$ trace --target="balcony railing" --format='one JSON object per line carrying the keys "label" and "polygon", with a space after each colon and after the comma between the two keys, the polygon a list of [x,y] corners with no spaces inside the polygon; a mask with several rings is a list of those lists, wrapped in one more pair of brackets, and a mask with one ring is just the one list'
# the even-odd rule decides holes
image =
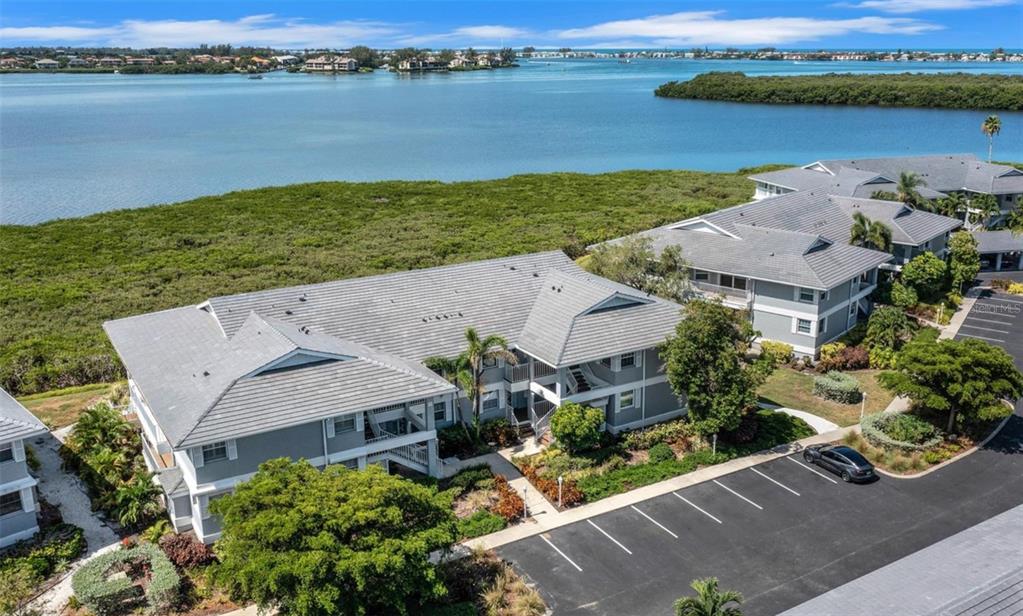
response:
{"label": "balcony railing", "polygon": [[557,369],[543,362],[538,361],[534,361],[533,366],[534,378],[538,378],[553,375],[557,372]]}
{"label": "balcony railing", "polygon": [[726,298],[744,301],[748,298],[748,291],[744,289],[738,289],[714,284],[704,281],[693,280],[692,283],[694,287],[700,291],[714,295],[725,295]]}
{"label": "balcony railing", "polygon": [[512,366],[508,372],[508,379],[514,383],[525,381],[529,379],[529,367],[528,363],[525,363]]}

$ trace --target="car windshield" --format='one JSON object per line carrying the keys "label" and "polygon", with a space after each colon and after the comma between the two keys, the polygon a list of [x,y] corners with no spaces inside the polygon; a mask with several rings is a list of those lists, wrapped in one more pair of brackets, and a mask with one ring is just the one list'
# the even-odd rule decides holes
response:
{"label": "car windshield", "polygon": [[870,465],[868,461],[857,451],[852,449],[841,449],[841,454],[857,467],[869,467]]}

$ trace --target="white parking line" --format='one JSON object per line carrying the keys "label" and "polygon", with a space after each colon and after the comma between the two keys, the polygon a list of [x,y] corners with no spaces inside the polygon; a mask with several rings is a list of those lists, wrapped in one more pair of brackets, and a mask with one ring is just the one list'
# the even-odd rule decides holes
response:
{"label": "white parking line", "polygon": [[958,335],[966,337],[975,338],[993,342],[1006,342],[1002,339],[997,339],[976,335],[959,332]]}
{"label": "white parking line", "polygon": [[1023,301],[1001,297],[1002,296],[990,296],[992,297],[982,298],[991,301],[999,301],[1019,304],[1023,304]]}
{"label": "white parking line", "polygon": [[754,468],[749,469],[762,477],[797,496],[801,496],[798,492],[794,490]]}
{"label": "white parking line", "polygon": [[738,497],[759,509],[763,511],[763,507],[728,487],[723,484],[717,480],[713,480],[714,483]]}
{"label": "white parking line", "polygon": [[632,552],[609,534],[601,528],[595,524],[592,520],[587,519],[587,521],[590,525],[601,533],[605,536],[628,554],[632,555]]}
{"label": "white parking line", "polygon": [[719,524],[723,523],[721,520],[711,514],[680,495],[676,492],[673,492],[674,495],[694,508]]}
{"label": "white parking line", "polygon": [[651,517],[633,505],[631,508],[660,528],[676,539],[678,539],[678,535],[677,535],[659,523]]}
{"label": "white parking line", "polygon": [[814,473],[831,482],[837,484],[838,482],[830,477],[819,471],[801,462],[790,457],[786,456],[786,460],[787,459]]}
{"label": "white parking line", "polygon": [[1007,334],[1010,333],[1008,330],[1003,330],[980,326],[972,325],[964,322],[962,327],[968,327],[968,328],[981,330]]}
{"label": "white parking line", "polygon": [[997,324],[1002,325],[1011,325],[1014,323],[1011,321],[1000,321],[992,319],[988,319],[974,316],[968,316],[965,321],[978,321]]}
{"label": "white parking line", "polygon": [[574,567],[580,572],[582,572],[582,568],[580,567],[573,561],[563,552],[552,543],[552,542],[542,535],[539,536],[543,540],[553,549]]}

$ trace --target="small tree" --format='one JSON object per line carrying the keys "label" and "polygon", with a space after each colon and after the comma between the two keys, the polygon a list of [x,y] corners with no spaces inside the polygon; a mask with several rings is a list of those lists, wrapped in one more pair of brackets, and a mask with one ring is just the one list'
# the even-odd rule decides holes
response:
{"label": "small tree", "polygon": [[885,387],[923,407],[948,413],[947,431],[952,432],[958,416],[970,421],[995,418],[1006,414],[1005,400],[1013,400],[1023,395],[1023,376],[1015,366],[1012,357],[1002,349],[978,339],[954,340],[937,340],[927,338],[907,344],[896,360],[896,372],[881,373],[879,380]]}
{"label": "small tree", "polygon": [[988,194],[979,194],[972,198],[969,203],[969,220],[970,224],[977,228],[983,227],[991,217],[1000,214],[1000,207],[997,199],[994,195]]}
{"label": "small tree", "polygon": [[925,185],[925,180],[915,173],[905,171],[900,173],[899,179],[896,185],[898,200],[911,207],[920,207],[926,200],[921,197],[916,188]]}
{"label": "small tree", "polygon": [[585,407],[576,403],[566,403],[555,410],[551,418],[550,425],[551,432],[555,439],[570,452],[576,452],[594,447],[599,443],[601,425],[604,421],[604,413],[598,409],[591,407]]}
{"label": "small tree", "polygon": [[946,281],[947,269],[946,263],[930,252],[923,252],[915,257],[903,267],[901,274],[901,282],[905,285],[914,289],[919,297],[925,300],[931,299],[939,293]]}
{"label": "small tree", "polygon": [[649,238],[634,236],[615,244],[604,244],[595,249],[585,266],[588,271],[645,292],[676,301],[681,302],[689,298],[691,289],[688,274],[688,267],[678,246],[670,246],[664,249],[659,258],[655,255]]}
{"label": "small tree", "polygon": [[873,221],[860,212],[855,212],[853,216],[853,224],[850,231],[850,244],[890,253],[892,246],[892,231],[885,224],[879,221]]}
{"label": "small tree", "polygon": [[893,306],[880,306],[873,311],[868,320],[867,330],[865,340],[869,348],[880,348],[896,350],[909,338],[913,330],[912,325],[902,310]]}
{"label": "small tree", "polygon": [[409,613],[409,607],[442,597],[446,591],[430,560],[431,552],[448,549],[457,537],[449,495],[385,472],[374,464],[363,471],[352,471],[338,464],[320,471],[306,461],[292,462],[283,458],[262,463],[252,479],[239,485],[234,493],[215,500],[210,509],[222,517],[222,536],[215,548],[221,564],[215,566],[214,575],[238,600],[254,602],[263,609],[272,608],[284,615],[318,616]]}
{"label": "small tree", "polygon": [[964,287],[972,284],[980,269],[980,259],[977,247],[977,242],[973,235],[963,230],[952,235],[949,242],[949,258],[948,267],[952,282],[955,288],[961,293]]}
{"label": "small tree", "polygon": [[665,363],[668,380],[676,394],[687,398],[689,420],[698,423],[701,432],[706,433],[737,429],[744,411],[756,404],[756,388],[766,373],[757,366],[746,365],[744,359],[751,342],[758,334],[747,320],[746,313],[726,307],[719,301],[695,299],[684,305],[682,319],[663,347],[661,356]]}
{"label": "small tree", "polygon": [[890,297],[892,304],[903,309],[909,309],[916,305],[919,301],[918,295],[914,288],[905,285],[898,281],[895,281],[891,284]]}
{"label": "small tree", "polygon": [[691,588],[696,591],[696,597],[684,597],[677,600],[674,606],[676,616],[741,616],[742,612],[738,606],[742,603],[743,599],[742,595],[735,591],[724,591],[718,590],[718,579],[712,578],[694,580],[691,584]]}

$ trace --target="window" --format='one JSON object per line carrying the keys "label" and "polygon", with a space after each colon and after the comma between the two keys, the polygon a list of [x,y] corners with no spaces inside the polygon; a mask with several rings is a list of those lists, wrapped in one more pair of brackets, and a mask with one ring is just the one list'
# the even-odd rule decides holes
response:
{"label": "window", "polygon": [[218,461],[225,460],[228,458],[227,446],[226,440],[202,446],[203,462],[205,464]]}
{"label": "window", "polygon": [[697,281],[709,281],[709,272],[696,270],[693,274],[693,278]]}
{"label": "window", "polygon": [[21,511],[22,507],[21,496],[19,491],[15,491],[7,494],[0,495],[0,515],[5,515],[16,512]]}
{"label": "window", "polygon": [[0,463],[7,462],[13,460],[13,443],[6,443],[0,446]]}
{"label": "window", "polygon": [[636,357],[635,353],[627,353],[621,355],[621,368],[634,367],[636,364]]}
{"label": "window", "polygon": [[483,402],[482,407],[484,411],[499,409],[499,399],[498,392],[488,392],[484,394],[482,402]]}
{"label": "window", "polygon": [[743,290],[747,289],[747,279],[745,278],[729,275],[722,274],[720,278],[720,286]]}
{"label": "window", "polygon": [[798,295],[798,301],[806,303],[815,303],[815,293],[813,289],[800,288]]}
{"label": "window", "polygon": [[442,402],[435,402],[433,406],[434,418],[435,421],[446,421],[447,417],[447,409],[446,402],[440,401]]}
{"label": "window", "polygon": [[335,435],[340,433],[356,431],[356,416],[353,414],[349,414],[334,418],[334,429]]}
{"label": "window", "polygon": [[827,316],[819,321],[818,326],[818,335],[822,335],[826,332],[827,326]]}
{"label": "window", "polygon": [[635,404],[635,390],[631,391],[622,392],[619,396],[619,409],[626,409],[633,408]]}
{"label": "window", "polygon": [[797,319],[797,332],[805,334],[810,334],[811,332],[812,325],[811,321],[804,319]]}
{"label": "window", "polygon": [[820,293],[820,298],[823,302],[829,299],[829,291],[823,291],[821,292]]}

